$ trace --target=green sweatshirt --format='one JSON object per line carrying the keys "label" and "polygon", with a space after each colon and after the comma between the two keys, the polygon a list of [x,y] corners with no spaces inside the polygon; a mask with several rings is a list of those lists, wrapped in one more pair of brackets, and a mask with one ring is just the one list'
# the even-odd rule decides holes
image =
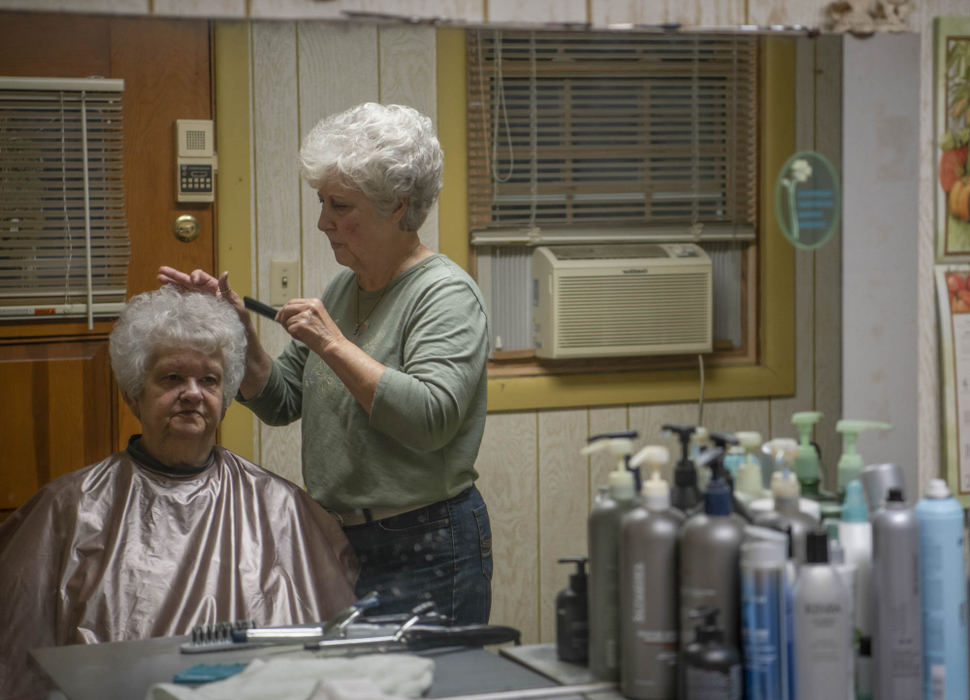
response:
{"label": "green sweatshirt", "polygon": [[[486,420],[486,367],[489,333],[484,301],[473,279],[444,255],[433,255],[403,272],[382,291],[359,292],[354,272],[343,269],[322,294],[323,304],[346,337],[387,368],[378,382],[370,417],[324,361],[299,341],[293,340],[274,362],[266,385],[258,395],[243,403],[268,425],[283,425],[301,418],[303,476],[311,497],[329,509],[342,513],[357,508],[398,508],[415,507],[448,498],[470,486],[478,476],[474,467]],[[356,337],[353,333],[361,318],[366,322]]]}

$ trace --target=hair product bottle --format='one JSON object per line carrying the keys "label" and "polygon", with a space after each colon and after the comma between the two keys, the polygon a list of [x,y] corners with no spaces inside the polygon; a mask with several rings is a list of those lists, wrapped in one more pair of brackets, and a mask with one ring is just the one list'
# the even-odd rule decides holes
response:
{"label": "hair product bottle", "polygon": [[877,512],[872,521],[873,538],[872,590],[874,603],[873,616],[873,661],[874,697],[878,700],[910,700],[921,697],[923,688],[920,596],[919,581],[920,576],[919,525],[914,511],[905,504],[901,489],[891,487],[885,505]]}
{"label": "hair product bottle", "polygon": [[685,647],[683,655],[684,671],[684,700],[741,700],[743,687],[741,662],[739,652],[716,624],[717,608],[701,607],[690,612],[689,619],[693,620],[700,619],[700,624],[695,627],[694,640]]}
{"label": "hair product bottle", "polygon": [[769,534],[778,536],[772,539],[761,539],[764,535],[749,538],[750,531],[759,528],[748,528],[745,541],[741,546],[741,616],[744,662],[745,696],[747,700],[790,700],[790,666],[787,617],[789,613],[789,584],[786,569],[788,557],[788,537],[772,530]]}
{"label": "hair product bottle", "polygon": [[796,696],[797,700],[850,700],[854,697],[851,598],[850,586],[841,573],[828,563],[828,540],[825,530],[816,530],[808,533],[806,544],[807,558],[799,570],[793,593],[794,601],[795,660]]}
{"label": "hair product bottle", "polygon": [[861,478],[865,494],[870,520],[884,504],[890,488],[900,488],[905,494],[905,484],[902,469],[897,463],[882,463],[865,466],[862,471]]}
{"label": "hair product bottle", "polygon": [[643,506],[631,510],[622,518],[620,554],[620,690],[625,697],[641,700],[663,700],[676,697],[679,624],[677,601],[678,535],[684,515],[670,508],[669,486],[661,477],[660,469],[669,459],[668,448],[661,446],[647,446],[630,460],[631,466],[647,465],[653,472],[643,485]]}
{"label": "hair product bottle", "polygon": [[920,535],[920,563],[922,600],[924,684],[924,698],[936,700],[963,700],[969,697],[967,660],[968,654],[967,597],[964,545],[964,514],[962,506],[952,497],[943,479],[933,479],[915,509]]}
{"label": "hair product bottle", "polygon": [[576,563],[576,571],[569,576],[569,585],[557,594],[556,603],[556,641],[557,657],[563,661],[586,665],[588,658],[588,646],[589,642],[588,623],[587,576],[585,569],[587,557],[567,557],[558,559],[559,563]]}
{"label": "hair product bottle", "polygon": [[855,569],[853,588],[853,620],[855,631],[855,680],[856,700],[872,700],[871,638],[872,626],[871,570],[872,566],[872,530],[860,480],[852,480],[847,484],[841,519],[838,523],[838,539],[841,545],[845,563]]}
{"label": "hair product bottle", "polygon": [[680,572],[681,648],[685,646],[692,632],[694,624],[690,616],[692,610],[703,607],[718,609],[721,618],[725,642],[735,647],[740,646],[739,605],[740,601],[739,580],[739,559],[744,527],[733,514],[731,489],[721,474],[719,460],[724,451],[719,447],[711,447],[704,453],[701,463],[711,469],[712,475],[704,496],[704,510],[688,518],[680,532]]}
{"label": "hair product bottle", "polygon": [[765,444],[765,450],[771,452],[778,467],[771,477],[771,488],[774,510],[756,518],[756,524],[776,529],[783,532],[790,532],[794,560],[800,564],[806,560],[806,537],[808,532],[816,528],[818,524],[817,519],[801,511],[800,506],[800,484],[790,466],[794,463],[798,450],[798,444],[791,438],[777,438]]}
{"label": "hair product bottle", "polygon": [[638,504],[633,474],[627,469],[627,461],[632,453],[635,431],[592,436],[581,452],[587,454],[608,449],[617,459],[617,468],[609,474],[608,492],[599,494],[588,517],[589,613],[589,644],[588,665],[593,676],[598,680],[619,681],[619,547],[621,517]]}

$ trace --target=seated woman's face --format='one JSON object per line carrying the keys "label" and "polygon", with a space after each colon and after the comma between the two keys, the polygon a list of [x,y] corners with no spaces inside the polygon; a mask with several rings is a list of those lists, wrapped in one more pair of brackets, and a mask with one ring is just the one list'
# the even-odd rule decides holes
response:
{"label": "seated woman's face", "polygon": [[223,371],[221,354],[211,356],[192,349],[183,348],[163,350],[157,353],[146,373],[145,387],[141,397],[132,401],[130,405],[142,424],[143,438],[151,454],[164,463],[188,462],[189,454],[204,452],[204,460],[215,441],[216,431],[223,416]]}

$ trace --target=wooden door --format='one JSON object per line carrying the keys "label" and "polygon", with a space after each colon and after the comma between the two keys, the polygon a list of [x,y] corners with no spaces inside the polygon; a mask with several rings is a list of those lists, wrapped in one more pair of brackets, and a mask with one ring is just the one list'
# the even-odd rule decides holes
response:
{"label": "wooden door", "polygon": [[[128,296],[157,287],[155,273],[159,264],[214,270],[215,248],[213,204],[178,204],[175,199],[175,119],[213,119],[210,30],[208,21],[0,11],[0,75],[50,77],[103,77],[124,79],[124,175],[127,222],[132,243],[127,286]],[[44,320],[35,323],[0,322],[0,385],[5,389],[0,418],[0,443],[6,458],[0,473],[0,516],[22,504],[37,488],[58,475],[97,461],[123,446],[140,426],[118,395],[111,375],[106,346],[111,320],[96,322],[93,331],[77,321]],[[200,236],[190,243],[179,242],[172,233],[175,219],[186,212],[199,220]]]}

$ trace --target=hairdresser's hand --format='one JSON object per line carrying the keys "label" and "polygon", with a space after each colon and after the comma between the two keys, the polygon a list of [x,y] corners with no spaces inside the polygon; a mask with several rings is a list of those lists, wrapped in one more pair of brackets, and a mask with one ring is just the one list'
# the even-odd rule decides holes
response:
{"label": "hairdresser's hand", "polygon": [[228,282],[228,272],[223,272],[218,279],[203,270],[197,269],[188,274],[167,266],[162,266],[158,269],[157,278],[161,284],[172,284],[184,291],[192,291],[212,294],[229,302],[236,310],[247,329],[251,323],[251,318],[249,312],[244,305],[243,299],[230,288]]}
{"label": "hairdresser's hand", "polygon": [[276,318],[292,337],[302,342],[325,362],[365,410],[370,414],[379,381],[386,367],[344,336],[319,299],[292,299],[279,310]]}
{"label": "hairdresser's hand", "polygon": [[319,355],[323,356],[327,350],[345,338],[322,303],[319,299],[296,298],[289,301],[279,310],[276,319],[287,331],[294,338],[302,342]]}

